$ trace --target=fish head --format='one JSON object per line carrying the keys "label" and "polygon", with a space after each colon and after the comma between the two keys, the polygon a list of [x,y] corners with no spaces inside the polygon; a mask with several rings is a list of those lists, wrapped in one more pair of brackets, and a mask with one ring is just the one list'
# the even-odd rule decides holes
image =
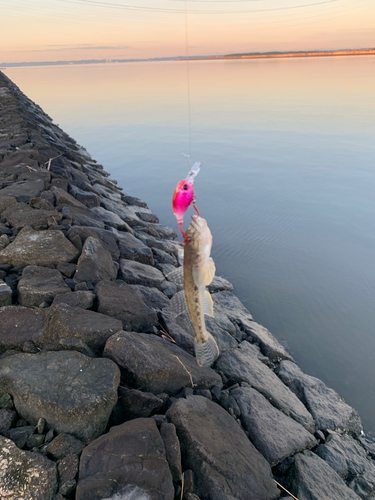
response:
{"label": "fish head", "polygon": [[196,247],[205,259],[208,259],[210,255],[212,244],[212,235],[206,220],[199,216],[192,216],[192,221],[189,227],[186,232],[186,234],[191,244]]}
{"label": "fish head", "polygon": [[172,205],[173,211],[178,221],[179,222],[183,220],[183,216],[193,200],[194,196],[194,192],[193,183],[192,183],[185,179],[183,179],[178,183],[173,195]]}

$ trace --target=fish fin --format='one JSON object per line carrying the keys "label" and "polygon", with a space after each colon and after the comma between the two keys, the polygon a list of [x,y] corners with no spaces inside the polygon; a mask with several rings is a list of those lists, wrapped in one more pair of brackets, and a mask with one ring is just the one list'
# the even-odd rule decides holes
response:
{"label": "fish fin", "polygon": [[170,273],[169,272],[166,276],[167,280],[171,281],[172,282],[176,285],[182,285],[183,287],[183,278],[184,280],[183,268],[181,265],[180,267]]}
{"label": "fish fin", "polygon": [[184,260],[184,250],[183,248],[179,248],[178,251],[178,260],[181,266],[183,266]]}
{"label": "fish fin", "polygon": [[207,266],[206,273],[205,285],[208,286],[212,281],[215,275],[216,268],[214,262],[212,258],[210,256],[209,261],[209,262]]}
{"label": "fish fin", "polygon": [[206,289],[204,297],[204,314],[209,316],[214,317],[213,302],[213,300],[209,292]]}
{"label": "fish fin", "polygon": [[183,289],[175,294],[173,296],[170,302],[170,306],[173,311],[177,315],[188,311],[185,293]]}
{"label": "fish fin", "polygon": [[196,359],[199,366],[203,367],[207,367],[212,365],[212,364],[217,358],[219,354],[219,349],[215,340],[213,336],[208,332],[206,332],[208,336],[208,340],[202,343],[198,343],[196,339],[194,340],[194,344]]}

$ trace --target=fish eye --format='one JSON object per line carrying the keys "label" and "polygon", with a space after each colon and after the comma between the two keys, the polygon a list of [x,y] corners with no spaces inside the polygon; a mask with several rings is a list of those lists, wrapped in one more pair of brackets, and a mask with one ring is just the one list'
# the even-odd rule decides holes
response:
{"label": "fish eye", "polygon": [[188,190],[188,185],[186,184],[184,184],[183,187],[184,190]]}

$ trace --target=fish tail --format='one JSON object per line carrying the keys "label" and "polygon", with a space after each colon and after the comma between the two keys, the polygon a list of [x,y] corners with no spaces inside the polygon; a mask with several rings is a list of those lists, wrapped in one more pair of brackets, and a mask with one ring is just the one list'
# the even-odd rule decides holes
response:
{"label": "fish tail", "polygon": [[197,362],[199,366],[203,367],[207,366],[211,366],[214,361],[215,361],[219,354],[219,349],[215,340],[213,336],[208,332],[206,332],[208,340],[202,343],[198,343],[196,339],[194,341],[195,353]]}

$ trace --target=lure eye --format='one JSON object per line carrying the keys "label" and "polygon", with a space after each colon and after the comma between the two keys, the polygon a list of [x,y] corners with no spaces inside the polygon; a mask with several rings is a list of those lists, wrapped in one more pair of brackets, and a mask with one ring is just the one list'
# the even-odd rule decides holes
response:
{"label": "lure eye", "polygon": [[184,184],[183,187],[184,190],[188,190],[188,185],[186,184]]}

